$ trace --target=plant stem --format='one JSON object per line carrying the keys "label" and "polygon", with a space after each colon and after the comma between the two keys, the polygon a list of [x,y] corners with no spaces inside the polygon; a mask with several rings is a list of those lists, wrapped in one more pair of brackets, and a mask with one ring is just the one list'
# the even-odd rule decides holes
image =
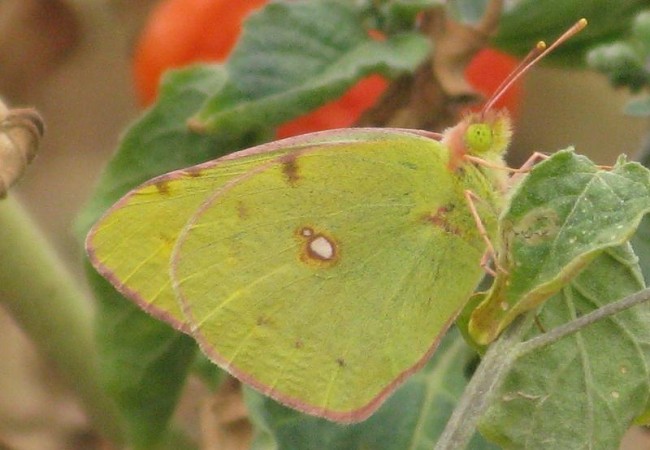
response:
{"label": "plant stem", "polygon": [[607,304],[594,311],[553,329],[543,334],[521,343],[516,347],[517,358],[534,351],[552,344],[567,336],[576,332],[602,319],[613,315],[639,304],[650,300],[650,287],[615,302]]}
{"label": "plant stem", "polygon": [[436,445],[434,450],[457,450],[466,448],[476,429],[477,422],[489,405],[493,394],[502,383],[517,355],[515,349],[522,339],[523,334],[529,329],[534,318],[533,312],[519,318],[489,347],[480,364],[463,393],[454,411]]}
{"label": "plant stem", "polygon": [[76,282],[66,270],[51,247],[16,200],[10,196],[0,202],[0,225],[2,232],[0,247],[0,300],[43,354],[50,358],[80,397],[86,411],[100,431],[113,442],[121,443],[121,431],[116,408],[106,395],[99,381],[97,360],[93,337],[91,301],[81,292]]}

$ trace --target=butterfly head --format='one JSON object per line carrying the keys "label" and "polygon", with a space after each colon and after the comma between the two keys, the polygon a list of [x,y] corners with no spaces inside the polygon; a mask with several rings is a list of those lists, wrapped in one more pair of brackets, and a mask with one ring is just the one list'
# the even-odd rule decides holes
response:
{"label": "butterfly head", "polygon": [[487,101],[480,112],[468,115],[457,125],[443,132],[443,143],[450,149],[449,168],[454,171],[466,161],[466,156],[470,156],[493,162],[503,162],[503,155],[511,138],[511,122],[506,111],[497,111],[493,108],[498,99],[502,97],[506,91],[533,66],[557,47],[580,31],[587,25],[587,20],[583,18],[575,23],[549,46],[542,41],[537,44],[501,84]]}
{"label": "butterfly head", "polygon": [[504,109],[503,111],[490,111],[475,115],[471,115],[464,119],[467,123],[463,137],[465,154],[483,158],[491,159],[492,156],[499,156],[505,153],[507,147],[510,141],[512,134],[510,117]]}
{"label": "butterfly head", "polygon": [[495,162],[501,161],[512,136],[511,123],[508,113],[504,110],[498,111],[491,110],[489,111],[469,114],[455,126],[448,129],[444,132],[443,142],[450,151],[450,158],[449,165],[452,170],[459,167],[463,162],[466,155]]}

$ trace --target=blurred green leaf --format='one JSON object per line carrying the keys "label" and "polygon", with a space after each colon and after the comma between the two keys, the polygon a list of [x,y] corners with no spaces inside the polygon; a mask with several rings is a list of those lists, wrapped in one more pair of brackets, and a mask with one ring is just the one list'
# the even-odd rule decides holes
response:
{"label": "blurred green leaf", "polygon": [[407,33],[394,36],[384,41],[373,40],[363,26],[361,14],[348,3],[335,0],[312,0],[270,4],[247,20],[243,34],[227,64],[229,80],[223,88],[210,98],[193,120],[194,127],[215,132],[227,130],[235,132],[274,126],[312,110],[341,95],[359,79],[373,72],[378,72],[388,77],[412,70],[427,55],[429,48],[426,38],[418,33]]}
{"label": "blurred green leaf", "polygon": [[650,52],[650,8],[640,12],[635,18],[632,27],[632,31],[633,35],[641,44],[646,51],[646,52]]}
{"label": "blurred green leaf", "polygon": [[451,0],[447,2],[447,6],[450,16],[457,21],[470,24],[478,22],[484,15],[486,7],[490,0]]}
{"label": "blurred green leaf", "polygon": [[629,32],[632,20],[636,13],[648,5],[646,0],[594,0],[587,2],[580,0],[557,1],[553,0],[520,0],[512,2],[506,2],[507,6],[499,26],[499,31],[493,42],[500,48],[513,54],[522,56],[529,52],[538,40],[552,41],[560,35],[577,20],[584,17],[589,21],[589,26],[551,54],[549,59],[568,65],[584,65],[583,56],[589,48],[597,44],[619,39]]}
{"label": "blurred green leaf", "polygon": [[[598,322],[541,350],[525,355],[518,360],[495,396],[496,401],[481,420],[480,431],[505,449],[560,450],[581,448],[600,449],[617,449],[623,435],[637,417],[647,411],[650,391],[650,306],[646,303]],[[539,315],[539,321],[547,330],[588,313],[603,305],[639,291],[644,285],[634,254],[628,244],[604,251],[561,292],[546,302]],[[529,336],[540,333],[537,329],[532,329]]]}
{"label": "blurred green leaf", "polygon": [[641,270],[647,283],[650,279],[650,217],[646,216],[642,221],[636,233],[631,240],[634,250],[638,257]]}
{"label": "blurred green leaf", "polygon": [[115,400],[125,420],[129,441],[137,450],[151,448],[167,438],[167,428],[197,349],[195,342],[188,336],[177,332],[166,324],[155,320],[140,310],[135,304],[124,299],[104,278],[88,267],[87,274],[100,301],[96,327],[100,359],[101,376],[108,392]]}
{"label": "blurred green leaf", "polygon": [[[642,221],[631,241],[635,252],[639,258],[639,264],[644,275],[646,283],[650,282],[650,216],[646,216]],[[647,135],[644,147],[638,157],[639,162],[646,167],[650,167],[650,135]]]}
{"label": "blurred green leaf", "polygon": [[616,87],[624,86],[634,93],[646,89],[646,94],[628,102],[625,108],[625,114],[644,117],[650,116],[650,96],[647,95],[647,91],[650,87],[650,36],[650,10],[642,10],[634,19],[631,24],[630,31],[625,38],[597,45],[587,53],[587,62],[589,66],[601,72],[609,78],[611,84]]}
{"label": "blurred green leaf", "polygon": [[591,50],[587,54],[587,62],[589,66],[599,71],[608,76],[611,84],[616,87],[624,86],[628,87],[631,91],[635,92],[643,88],[648,83],[648,76],[644,67],[644,56],[637,51],[630,43],[623,41],[617,41],[612,43],[600,45]]}
{"label": "blurred green leaf", "polygon": [[415,24],[418,16],[422,11],[438,7],[444,6],[449,3],[443,0],[366,0],[366,9],[374,12],[375,20],[375,27],[388,34],[394,34],[395,32],[413,30]]}

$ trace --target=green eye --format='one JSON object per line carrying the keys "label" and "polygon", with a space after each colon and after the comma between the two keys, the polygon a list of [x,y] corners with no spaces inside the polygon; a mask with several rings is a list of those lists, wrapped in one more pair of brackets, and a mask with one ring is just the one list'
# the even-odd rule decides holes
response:
{"label": "green eye", "polygon": [[484,123],[477,123],[469,126],[465,134],[465,140],[470,154],[480,154],[490,150],[493,144],[493,135],[491,127]]}

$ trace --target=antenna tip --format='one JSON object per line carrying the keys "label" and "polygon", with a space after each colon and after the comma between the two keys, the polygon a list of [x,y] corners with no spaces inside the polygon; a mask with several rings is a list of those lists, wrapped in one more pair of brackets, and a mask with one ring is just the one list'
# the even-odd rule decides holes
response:
{"label": "antenna tip", "polygon": [[545,41],[539,41],[536,45],[536,50],[542,51],[546,49],[547,45]]}
{"label": "antenna tip", "polygon": [[586,27],[588,24],[588,22],[586,18],[581,18],[578,22],[579,27],[582,28]]}

